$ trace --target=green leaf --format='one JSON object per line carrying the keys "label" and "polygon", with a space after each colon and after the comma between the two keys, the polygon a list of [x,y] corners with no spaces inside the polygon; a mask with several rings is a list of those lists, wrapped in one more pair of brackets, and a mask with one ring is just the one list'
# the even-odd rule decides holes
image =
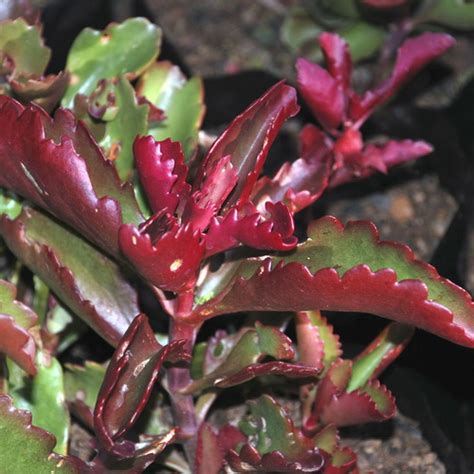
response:
{"label": "green leaf", "polygon": [[0,215],[7,215],[10,219],[14,219],[18,217],[21,213],[22,209],[20,202],[11,195],[2,189],[0,189]]}
{"label": "green leaf", "polygon": [[0,280],[0,314],[12,316],[16,323],[27,330],[37,323],[37,317],[33,311],[19,301],[15,300],[16,294],[16,288],[12,285],[6,282]]}
{"label": "green leaf", "polygon": [[10,394],[13,398],[15,407],[30,411],[32,415],[34,424],[53,434],[57,439],[56,452],[66,455],[69,432],[69,413],[65,404],[64,382],[61,364],[52,356],[44,352],[38,351],[36,360],[37,372],[35,378],[30,378],[13,365],[9,363],[9,380]]}
{"label": "green leaf", "polygon": [[99,144],[103,147],[105,153],[115,164],[120,178],[124,181],[129,179],[132,173],[134,160],[133,155],[133,144],[136,137],[147,133],[148,121],[148,105],[138,105],[133,87],[125,77],[121,76],[113,89],[115,97],[115,104],[117,111],[113,118],[106,122],[105,133]]}
{"label": "green leaf", "polygon": [[167,61],[162,61],[151,66],[141,77],[137,87],[138,94],[143,96],[158,108],[164,111],[166,116],[165,120],[151,127],[148,132],[157,140],[163,140],[167,138],[180,142],[187,160],[192,157],[196,149],[198,138],[198,134],[204,114],[203,93],[203,87],[201,79],[196,77],[187,80],[178,67]]}
{"label": "green leaf", "polygon": [[355,63],[371,57],[379,51],[385,40],[386,33],[384,29],[362,21],[357,22],[338,31],[338,32],[348,44],[350,49],[352,59]]}
{"label": "green leaf", "polygon": [[106,368],[102,365],[92,361],[86,361],[84,366],[67,364],[64,376],[66,400],[73,402],[78,399],[82,401],[92,410],[94,409],[99,391],[105,376]]}
{"label": "green leaf", "polygon": [[80,473],[83,463],[78,459],[70,456],[64,457],[51,452],[55,444],[54,437],[45,431],[31,424],[31,414],[15,408],[10,397],[6,395],[0,395],[0,465],[3,472],[10,474],[43,473],[65,474]]}
{"label": "green leaf", "polygon": [[75,342],[86,332],[88,328],[84,322],[73,314],[65,307],[61,303],[57,302],[56,306],[47,313],[45,328],[51,335],[59,336],[59,344],[55,351],[56,354],[60,354]]}
{"label": "green leaf", "polygon": [[446,26],[457,29],[469,31],[474,27],[474,2],[467,0],[438,0],[432,3],[433,7],[429,8],[427,13],[422,14],[422,21],[439,23]]}
{"label": "green leaf", "polygon": [[[45,46],[42,40],[39,27],[35,25],[30,26],[23,18],[19,18],[15,20],[0,23],[0,64],[4,62],[12,61],[12,65],[7,67],[7,71],[3,71],[0,67],[0,74],[4,72],[10,75],[18,76],[24,74],[29,74],[42,75],[50,59],[51,53],[50,49]],[[5,56],[9,59],[5,60]]]}
{"label": "green leaf", "polygon": [[136,77],[150,65],[158,57],[161,41],[161,30],[144,18],[131,18],[120,24],[111,24],[102,32],[88,28],[84,29],[75,40],[68,55],[66,68],[71,74],[70,84],[62,101],[64,107],[72,108],[75,95],[79,93],[89,95],[95,90],[98,81],[102,79],[110,79],[125,74],[132,78]]}

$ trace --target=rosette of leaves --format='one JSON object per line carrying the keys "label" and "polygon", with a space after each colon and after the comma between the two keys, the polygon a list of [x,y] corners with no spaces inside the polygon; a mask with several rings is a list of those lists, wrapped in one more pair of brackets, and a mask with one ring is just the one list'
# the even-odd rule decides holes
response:
{"label": "rosette of leaves", "polygon": [[354,61],[358,62],[377,55],[381,52],[384,59],[413,31],[422,31],[428,27],[438,26],[459,31],[470,31],[474,25],[474,6],[467,0],[307,0],[302,0],[299,5],[288,11],[281,32],[282,39],[295,53],[319,62],[323,59],[324,53],[315,40],[323,31],[331,31],[341,36],[350,46]]}
{"label": "rosette of leaves", "polygon": [[[308,238],[300,243],[294,235],[294,213],[312,204],[327,187],[335,170],[348,168],[347,155],[337,161],[329,137],[309,142],[300,159],[285,165],[274,178],[261,176],[270,148],[284,122],[298,112],[295,89],[280,81],[234,119],[205,154],[196,149],[196,136],[203,113],[199,81],[187,80],[170,63],[156,62],[160,31],[143,19],[133,19],[100,32],[85,30],[74,43],[67,62],[68,84],[61,105],[52,116],[36,104],[23,104],[8,95],[0,96],[0,186],[2,190],[0,235],[17,262],[7,267],[6,277],[25,286],[24,297],[34,303],[39,319],[22,324],[13,313],[15,296],[7,282],[5,320],[23,339],[0,338],[0,351],[36,377],[29,379],[15,369],[2,379],[16,406],[31,411],[33,423],[57,436],[59,455],[66,456],[69,411],[93,432],[95,456],[82,462],[79,472],[141,472],[152,463],[181,471],[217,472],[227,464],[237,470],[255,469],[276,471],[321,470],[328,472],[351,472],[356,464],[352,453],[339,447],[335,426],[393,417],[393,398],[374,378],[402,350],[414,325],[469,348],[474,346],[474,303],[465,291],[440,276],[433,267],[417,260],[408,246],[381,241],[374,225],[366,222],[342,224],[333,217],[322,217],[309,225]],[[317,310],[365,312],[397,321],[354,361],[340,360],[338,341]],[[57,359],[78,318],[116,349],[108,363],[68,367],[65,376]],[[263,396],[250,407],[250,418],[238,426],[222,427],[212,421],[213,404],[222,391],[238,385],[259,389]],[[244,312],[273,313],[274,322],[286,311],[296,322],[297,343],[291,342],[282,325],[251,321],[206,340],[200,329],[210,318]],[[269,386],[292,378],[295,398],[301,397],[302,423],[298,426],[283,412]],[[323,75],[337,98],[348,96],[348,61],[344,55]],[[354,97],[360,120],[402,82],[397,66],[392,80],[367,98]],[[28,416],[11,417],[19,421],[13,428],[25,445],[33,430]],[[353,111],[325,106],[332,121],[328,133]],[[156,314],[142,314],[144,288],[155,300]],[[22,265],[36,275],[35,288],[24,285],[18,270]],[[444,46],[434,52],[424,42],[421,64],[443,52]],[[42,435],[41,452],[52,461],[50,435]],[[44,412],[53,391],[56,395],[53,420]],[[157,334],[155,323],[169,322],[168,335]],[[31,327],[37,323],[39,336],[32,342]],[[14,414],[8,397],[5,411]],[[140,415],[150,409],[149,423]],[[5,457],[15,470],[22,466]],[[437,36],[443,45],[451,40]]]}

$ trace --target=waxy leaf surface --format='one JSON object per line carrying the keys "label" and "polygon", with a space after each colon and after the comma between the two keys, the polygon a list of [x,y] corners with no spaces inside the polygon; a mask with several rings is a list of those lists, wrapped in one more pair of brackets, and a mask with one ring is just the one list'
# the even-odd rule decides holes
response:
{"label": "waxy leaf surface", "polygon": [[29,374],[36,375],[35,359],[36,353],[36,345],[34,340],[28,329],[37,323],[37,315],[30,309],[20,302],[15,300],[16,294],[16,288],[11,284],[0,279],[0,352],[6,354]]}
{"label": "waxy leaf surface", "polygon": [[122,186],[112,163],[106,159],[83,125],[77,124],[72,114],[60,109],[52,119],[35,106],[24,107],[14,100],[0,95],[0,167],[3,171],[0,175],[0,186],[11,190],[41,207],[69,225],[108,253],[118,254],[118,229],[123,222],[138,224],[142,219],[130,185]]}
{"label": "waxy leaf surface", "polygon": [[71,75],[70,83],[62,102],[65,107],[72,108],[75,94],[81,93],[89,96],[96,87],[99,79],[108,79],[126,74],[133,78],[146,69],[158,56],[161,42],[161,30],[143,18],[131,18],[120,24],[111,24],[102,32],[88,28],[84,29],[74,42],[69,52],[66,68]]}
{"label": "waxy leaf surface", "polygon": [[23,474],[31,471],[32,467],[38,472],[65,474],[77,474],[88,471],[81,469],[85,467],[80,460],[71,456],[64,457],[52,452],[55,444],[54,436],[38,427],[32,425],[31,414],[26,411],[17,409],[13,406],[12,399],[7,395],[0,395],[0,464],[4,470],[10,474]]}
{"label": "waxy leaf surface", "polygon": [[325,217],[314,222],[308,229],[309,239],[291,253],[281,256],[244,260],[226,289],[213,301],[208,302],[203,308],[206,317],[225,313],[252,310],[290,311],[324,309],[338,311],[356,311],[374,314],[419,327],[452,341],[470,347],[474,347],[474,303],[467,292],[440,276],[433,267],[415,259],[413,252],[406,246],[390,242],[381,242],[374,224],[362,222],[351,222],[345,227],[333,217]]}
{"label": "waxy leaf surface", "polygon": [[299,109],[296,100],[296,91],[292,88],[281,82],[274,86],[252,104],[230,124],[225,131],[212,146],[205,158],[197,178],[198,184],[203,182],[207,172],[212,169],[216,162],[229,155],[231,156],[231,163],[239,178],[238,182],[227,201],[223,211],[228,210],[234,203],[239,206],[249,198],[256,181],[259,176],[270,148],[285,120],[295,115]]}
{"label": "waxy leaf surface", "polygon": [[30,208],[25,208],[22,214],[13,221],[4,216],[0,221],[0,233],[11,251],[27,266],[44,281],[69,308],[111,344],[116,345],[133,319],[139,312],[136,291],[123,274],[117,264],[75,234],[68,230],[46,215]]}
{"label": "waxy leaf surface", "polygon": [[203,89],[202,81],[196,77],[187,80],[178,67],[167,61],[162,61],[153,65],[141,76],[137,86],[137,93],[145,98],[165,113],[165,119],[159,123],[150,127],[148,133],[159,141],[169,138],[174,141],[180,141],[187,161],[192,158],[196,150],[199,130],[204,116]]}
{"label": "waxy leaf surface", "polygon": [[106,450],[121,457],[132,457],[135,452],[135,444],[121,438],[136,421],[143,410],[147,402],[164,362],[168,360],[174,362],[178,360],[188,360],[189,356],[185,351],[183,341],[174,341],[166,346],[161,346],[156,340],[155,336],[146,316],[142,314],[135,318],[119,344],[108,366],[104,381],[100,390],[94,414],[94,422],[96,434],[102,445]]}
{"label": "waxy leaf surface", "polygon": [[[207,349],[202,362],[204,366],[203,377],[191,383],[183,392],[188,393],[195,393],[211,386],[222,388],[228,387],[243,383],[260,375],[283,375],[290,378],[315,378],[320,371],[312,367],[282,362],[281,360],[292,360],[296,356],[290,339],[278,329],[268,326],[257,324],[255,329],[250,329],[242,334],[231,349],[229,342],[236,338],[232,337],[214,340]],[[206,373],[205,366],[211,363],[218,366],[213,370]],[[266,357],[271,357],[278,360],[262,362]],[[193,370],[197,370],[196,363]],[[214,346],[217,341],[218,347]],[[220,350],[221,354],[216,355]]]}

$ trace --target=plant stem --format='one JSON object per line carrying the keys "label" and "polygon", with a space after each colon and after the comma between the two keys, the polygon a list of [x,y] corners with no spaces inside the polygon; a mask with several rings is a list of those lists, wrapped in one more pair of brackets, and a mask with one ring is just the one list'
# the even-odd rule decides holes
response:
{"label": "plant stem", "polygon": [[[183,441],[183,445],[186,455],[191,466],[194,464],[194,457],[197,439],[198,424],[195,413],[194,401],[192,395],[183,395],[178,392],[191,382],[190,370],[189,363],[185,365],[177,365],[168,370],[168,389],[170,394],[175,423],[180,431],[180,437]],[[187,351],[192,352],[197,333],[200,325],[191,325],[178,319],[172,319],[170,326],[170,341],[185,339]],[[178,302],[178,312],[188,312],[190,301],[186,294],[184,294],[182,300]]]}

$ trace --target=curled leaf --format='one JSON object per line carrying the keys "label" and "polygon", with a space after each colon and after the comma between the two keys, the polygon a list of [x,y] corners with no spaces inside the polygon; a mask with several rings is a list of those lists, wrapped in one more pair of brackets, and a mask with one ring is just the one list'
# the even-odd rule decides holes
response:
{"label": "curled leaf", "polygon": [[[187,360],[189,356],[185,351],[183,341],[175,341],[163,347],[158,343],[145,315],[141,314],[135,318],[119,344],[109,365],[99,393],[94,413],[94,424],[97,437],[104,448],[109,452],[121,457],[133,457],[136,450],[134,443],[123,439],[123,435],[131,428],[144,408],[165,361]],[[167,445],[163,444],[162,449]]]}

